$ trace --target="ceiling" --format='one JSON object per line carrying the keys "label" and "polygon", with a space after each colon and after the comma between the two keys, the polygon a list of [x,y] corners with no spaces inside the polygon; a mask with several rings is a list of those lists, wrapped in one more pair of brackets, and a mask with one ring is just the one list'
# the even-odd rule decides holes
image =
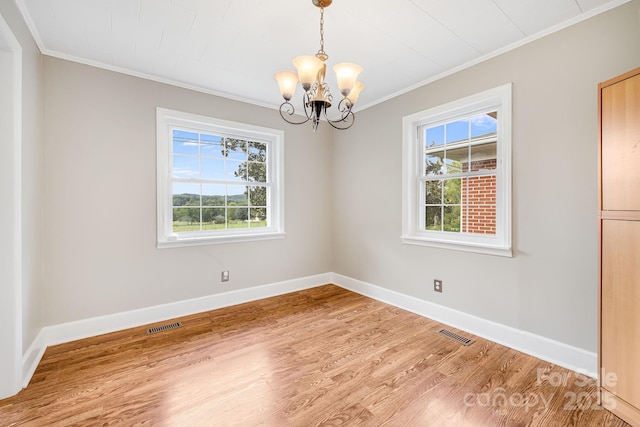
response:
{"label": "ceiling", "polygon": [[[272,74],[280,69],[293,69],[291,58],[300,55],[313,55],[319,48],[319,28],[320,10],[309,0],[16,0],[42,52],[49,55],[275,108],[282,100]],[[325,51],[329,53],[327,79],[335,94],[339,95],[331,67],[340,62],[359,63],[364,69],[359,79],[367,85],[360,97],[356,110],[367,107],[458,70],[625,3],[630,0],[334,0],[332,5],[325,9]],[[299,87],[295,98],[302,98]]]}

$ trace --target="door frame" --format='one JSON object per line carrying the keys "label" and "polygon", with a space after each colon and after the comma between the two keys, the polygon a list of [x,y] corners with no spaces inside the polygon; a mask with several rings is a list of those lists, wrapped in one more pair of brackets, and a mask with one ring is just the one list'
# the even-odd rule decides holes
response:
{"label": "door frame", "polygon": [[6,164],[11,170],[8,186],[12,191],[5,208],[7,216],[11,218],[7,224],[0,224],[0,232],[3,236],[0,248],[0,253],[8,255],[10,260],[7,264],[8,271],[0,283],[0,316],[7,326],[0,329],[0,346],[3,350],[0,355],[0,399],[17,394],[22,389],[23,375],[22,360],[23,356],[22,329],[22,133],[22,47],[1,13],[0,15],[0,37],[4,51],[11,56],[10,65],[4,64],[6,75],[10,77],[10,93],[1,109],[11,112],[10,128],[6,135],[11,135],[8,143],[0,144],[0,157],[6,159]]}

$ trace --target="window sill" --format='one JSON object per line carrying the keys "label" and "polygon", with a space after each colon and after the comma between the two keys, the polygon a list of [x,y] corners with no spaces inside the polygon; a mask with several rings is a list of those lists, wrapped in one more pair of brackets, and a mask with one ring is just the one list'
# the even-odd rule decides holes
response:
{"label": "window sill", "polygon": [[158,249],[181,247],[234,243],[255,241],[281,239],[285,237],[286,233],[282,232],[270,232],[268,233],[262,233],[239,235],[211,236],[174,238],[172,239],[158,240],[157,245]]}
{"label": "window sill", "polygon": [[450,241],[429,239],[420,237],[410,236],[402,236],[401,239],[404,244],[432,247],[436,248],[453,250],[499,256],[506,257],[513,257],[512,250],[510,247],[505,247],[497,245],[470,242]]}

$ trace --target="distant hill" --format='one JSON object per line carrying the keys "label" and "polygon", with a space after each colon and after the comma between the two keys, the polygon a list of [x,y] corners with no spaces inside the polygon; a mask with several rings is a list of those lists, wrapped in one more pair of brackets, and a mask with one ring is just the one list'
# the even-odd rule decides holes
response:
{"label": "distant hill", "polygon": [[[182,193],[184,194],[177,194],[173,196],[173,206],[200,206],[200,195],[196,194]],[[224,196],[218,195],[202,195],[202,206],[224,206]],[[245,194],[233,195],[227,197],[229,203],[233,202],[238,205],[242,206],[247,204],[247,198]]]}

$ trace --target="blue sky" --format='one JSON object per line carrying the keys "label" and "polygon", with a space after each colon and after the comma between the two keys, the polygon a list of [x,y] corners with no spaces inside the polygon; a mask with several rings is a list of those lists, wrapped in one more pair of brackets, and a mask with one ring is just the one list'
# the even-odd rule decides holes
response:
{"label": "blue sky", "polygon": [[[242,182],[242,178],[236,177],[234,173],[247,159],[246,150],[230,151],[225,159],[222,152],[223,146],[220,136],[173,129],[173,176],[180,178],[196,178]],[[243,194],[246,186],[240,185],[226,185],[202,184],[202,195],[236,195]],[[185,193],[196,194],[201,194],[200,184],[194,183],[173,182],[173,194],[181,194]],[[198,157],[199,153],[203,157]],[[202,167],[200,171],[200,162]]]}
{"label": "blue sky", "polygon": [[497,126],[497,120],[488,115],[483,113],[467,119],[451,122],[426,129],[426,137],[425,142],[428,147],[433,145],[437,146],[463,140],[494,132],[496,132]]}

